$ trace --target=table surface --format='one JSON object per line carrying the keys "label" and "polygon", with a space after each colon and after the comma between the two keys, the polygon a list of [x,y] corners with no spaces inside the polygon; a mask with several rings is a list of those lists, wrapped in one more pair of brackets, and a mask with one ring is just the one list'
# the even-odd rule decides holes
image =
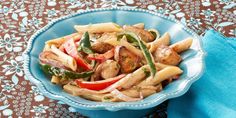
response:
{"label": "table surface", "polygon": [[[68,110],[69,107],[61,102],[47,98],[40,93],[36,87],[27,80],[23,71],[22,53],[26,47],[29,39],[34,33],[52,20],[76,12],[87,9],[113,7],[127,7],[148,9],[169,16],[174,17],[182,22],[195,31],[200,35],[204,35],[205,30],[212,28],[222,33],[226,36],[235,37],[236,35],[236,1],[232,0],[183,0],[181,1],[167,0],[111,0],[40,0],[0,0],[0,86],[0,117],[37,117],[58,117],[62,116],[79,117],[83,117],[78,113],[73,113]],[[166,103],[160,106],[159,110],[152,114],[155,117],[167,117],[166,108]]]}

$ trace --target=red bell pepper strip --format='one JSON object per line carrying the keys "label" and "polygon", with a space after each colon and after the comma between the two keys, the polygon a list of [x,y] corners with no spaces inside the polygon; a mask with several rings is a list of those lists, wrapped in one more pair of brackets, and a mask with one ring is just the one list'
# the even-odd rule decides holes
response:
{"label": "red bell pepper strip", "polygon": [[63,44],[65,49],[66,53],[73,57],[76,61],[78,65],[79,66],[85,69],[86,70],[90,70],[93,68],[88,64],[79,56],[75,43],[73,38],[71,38],[71,39],[67,41]]}
{"label": "red bell pepper strip", "polygon": [[[65,36],[66,37],[62,37],[66,39],[66,40],[70,40],[72,37],[75,42],[79,42],[81,38],[81,35],[77,33],[73,33],[73,34]],[[59,48],[61,51],[66,52],[65,49],[64,45],[62,44]]]}
{"label": "red bell pepper strip", "polygon": [[95,60],[99,62],[103,62],[113,57],[114,55],[114,48],[108,51],[103,54],[90,54],[86,57],[90,60]]}
{"label": "red bell pepper strip", "polygon": [[116,77],[105,80],[95,81],[93,82],[89,82],[83,81],[80,79],[75,80],[76,83],[79,87],[88,89],[93,90],[102,90],[106,88],[120,80],[122,78],[126,76],[126,74],[122,74],[118,76],[116,76]]}

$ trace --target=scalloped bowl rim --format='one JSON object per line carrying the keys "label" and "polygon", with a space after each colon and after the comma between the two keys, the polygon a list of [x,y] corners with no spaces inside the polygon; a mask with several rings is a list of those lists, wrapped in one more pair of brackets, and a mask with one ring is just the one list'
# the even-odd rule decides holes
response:
{"label": "scalloped bowl rim", "polygon": [[[182,23],[175,19],[152,11],[142,9],[122,8],[114,7],[116,8],[105,8],[91,9],[78,12],[74,14],[69,15],[56,19],[52,21],[41,29],[39,30],[29,39],[27,47],[23,54],[24,58],[24,71],[27,78],[38,87],[39,90],[46,96],[52,99],[58,100],[62,101],[70,106],[77,108],[89,110],[104,110],[115,111],[127,109],[136,110],[145,109],[153,107],[158,105],[168,99],[174,98],[182,95],[187,92],[187,91],[190,87],[192,83],[199,79],[203,73],[204,67],[204,59],[205,53],[203,50],[202,44],[201,37],[196,34],[196,33],[185,26]],[[125,104],[105,103],[101,103],[92,105],[84,103],[75,102],[64,96],[54,94],[47,90],[45,86],[37,79],[31,74],[29,66],[30,57],[29,53],[32,49],[32,43],[35,38],[37,38],[37,36],[45,31],[49,28],[56,23],[65,19],[72,18],[72,17],[86,13],[97,11],[110,11],[110,10],[131,11],[143,12],[151,14],[174,22],[177,24],[181,25],[183,30],[189,33],[195,37],[197,37],[198,40],[200,44],[200,50],[198,50],[199,55],[201,63],[201,70],[198,74],[193,77],[189,79],[187,79],[183,82],[180,84],[183,84],[181,88],[171,92],[165,94],[157,99],[153,99],[151,100],[147,103],[142,103],[134,102],[138,104]]]}

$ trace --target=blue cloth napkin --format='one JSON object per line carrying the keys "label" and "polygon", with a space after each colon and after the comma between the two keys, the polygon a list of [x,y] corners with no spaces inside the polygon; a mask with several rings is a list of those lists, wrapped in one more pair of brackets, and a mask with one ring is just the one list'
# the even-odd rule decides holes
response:
{"label": "blue cloth napkin", "polygon": [[205,60],[205,71],[202,77],[192,85],[189,91],[184,95],[180,97],[172,99],[169,102],[167,113],[169,118],[232,118],[236,118],[236,38],[227,38],[223,36],[217,32],[213,30],[208,30],[203,38],[203,47],[207,54]]}

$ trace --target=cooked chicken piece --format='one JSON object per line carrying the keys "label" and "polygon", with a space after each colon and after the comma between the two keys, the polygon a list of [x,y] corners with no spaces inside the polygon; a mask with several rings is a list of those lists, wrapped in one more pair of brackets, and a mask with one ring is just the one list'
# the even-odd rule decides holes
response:
{"label": "cooked chicken piece", "polygon": [[115,58],[118,62],[121,67],[121,72],[125,73],[129,73],[135,70],[139,65],[139,60],[140,60],[138,56],[134,54],[124,47],[123,46],[117,47],[115,48],[119,48],[118,50],[120,51],[115,51]]}
{"label": "cooked chicken piece", "polygon": [[106,61],[98,65],[96,69],[95,68],[95,73],[92,75],[91,79],[92,81],[96,81],[101,79],[104,78],[102,79],[107,79],[117,76],[119,72],[120,68],[119,64],[116,61],[112,60],[106,60]]}
{"label": "cooked chicken piece", "polygon": [[102,78],[107,79],[114,77],[119,73],[120,67],[118,63],[116,61],[112,60],[108,60],[102,63],[103,65],[102,64],[101,76]]}
{"label": "cooked chicken piece", "polygon": [[100,64],[96,64],[95,68],[94,73],[91,77],[91,81],[96,81],[101,79],[102,65],[103,67],[102,63]]}
{"label": "cooked chicken piece", "polygon": [[100,53],[104,53],[112,49],[113,47],[113,46],[107,43],[103,42],[100,42],[98,41],[91,46],[91,47],[94,52],[102,54]]}
{"label": "cooked chicken piece", "polygon": [[126,31],[134,32],[136,34],[140,36],[142,40],[146,42],[150,42],[154,40],[155,38],[153,35],[153,34],[146,30],[133,26],[129,26],[125,25],[124,27],[123,25],[123,29]]}
{"label": "cooked chicken piece", "polygon": [[153,55],[155,62],[158,62],[170,65],[178,65],[181,60],[181,56],[176,52],[174,50],[167,46],[161,45],[154,53]]}

